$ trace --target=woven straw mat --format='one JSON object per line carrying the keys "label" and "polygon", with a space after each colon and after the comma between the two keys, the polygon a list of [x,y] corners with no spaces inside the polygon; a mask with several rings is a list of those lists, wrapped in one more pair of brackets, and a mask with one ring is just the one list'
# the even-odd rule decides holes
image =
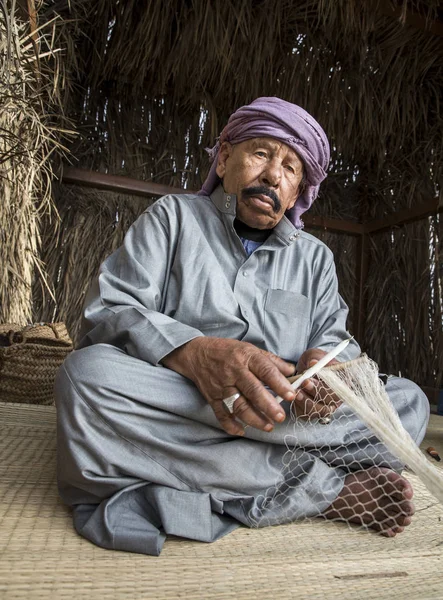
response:
{"label": "woven straw mat", "polygon": [[[443,509],[413,476],[417,511],[412,525],[402,534],[389,540],[376,534],[351,530],[347,525],[319,520],[256,530],[241,528],[212,545],[178,539],[167,539],[160,558],[101,549],[77,535],[73,528],[70,511],[58,498],[55,471],[55,407],[0,403],[0,599],[7,599],[156,599],[165,600],[183,598],[196,600],[229,599],[319,599],[443,599]],[[443,417],[432,416],[432,441],[443,456]]]}

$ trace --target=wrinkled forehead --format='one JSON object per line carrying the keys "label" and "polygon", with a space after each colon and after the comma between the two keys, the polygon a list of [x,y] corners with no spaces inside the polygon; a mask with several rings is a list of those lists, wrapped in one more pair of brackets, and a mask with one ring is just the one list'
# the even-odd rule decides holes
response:
{"label": "wrinkled forehead", "polygon": [[262,149],[265,150],[282,159],[288,160],[302,168],[304,165],[300,157],[295,150],[283,141],[276,138],[268,137],[255,137],[236,144],[234,146],[245,150],[254,151]]}

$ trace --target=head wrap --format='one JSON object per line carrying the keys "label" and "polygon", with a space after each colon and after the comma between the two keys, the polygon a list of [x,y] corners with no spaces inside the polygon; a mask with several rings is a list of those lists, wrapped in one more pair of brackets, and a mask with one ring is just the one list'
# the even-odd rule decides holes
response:
{"label": "head wrap", "polygon": [[312,116],[300,107],[276,97],[262,97],[255,100],[250,104],[242,107],[232,114],[226,126],[223,130],[215,146],[208,150],[212,164],[208,175],[198,195],[209,195],[221,183],[216,171],[220,147],[222,143],[226,141],[232,144],[237,144],[252,138],[269,137],[279,140],[294,150],[303,162],[307,181],[307,185],[304,192],[297,200],[293,208],[287,211],[286,215],[295,226],[299,228],[304,226],[299,216],[308,210],[317,196],[320,184],[327,176],[326,170],[329,162],[330,154],[329,144],[325,133],[322,128]]}

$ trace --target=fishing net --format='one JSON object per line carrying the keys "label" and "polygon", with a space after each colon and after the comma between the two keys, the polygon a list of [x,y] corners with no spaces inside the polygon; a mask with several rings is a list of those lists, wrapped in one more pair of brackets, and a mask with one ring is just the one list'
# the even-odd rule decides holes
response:
{"label": "fishing net", "polygon": [[[311,380],[315,387],[314,401],[319,407],[333,402],[338,408],[329,418],[306,417],[304,407],[292,402],[285,441],[287,449],[283,459],[281,476],[274,486],[268,489],[249,516],[252,524],[258,527],[277,523],[290,522],[301,518],[324,515],[333,519],[348,520],[364,527],[385,531],[402,525],[403,521],[396,519],[403,510],[407,517],[410,503],[404,492],[405,480],[398,474],[405,468],[416,474],[436,499],[443,503],[443,474],[422,452],[404,427],[379,375],[377,365],[364,354],[357,359],[322,368]],[[293,387],[298,387],[302,375],[293,378]],[[339,511],[330,508],[332,501]],[[338,492],[341,496],[337,505],[336,499]],[[316,486],[316,476],[322,484]],[[325,470],[330,470],[330,475],[325,476]]]}

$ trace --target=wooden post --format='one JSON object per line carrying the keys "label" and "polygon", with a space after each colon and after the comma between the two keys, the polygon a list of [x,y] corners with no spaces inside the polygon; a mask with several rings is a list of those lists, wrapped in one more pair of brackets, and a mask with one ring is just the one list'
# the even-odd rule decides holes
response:
{"label": "wooden post", "polygon": [[365,332],[366,306],[367,297],[366,292],[366,284],[369,266],[369,235],[365,233],[358,237],[357,246],[356,277],[356,282],[354,298],[353,315],[353,334],[358,342],[362,344],[364,340]]}

